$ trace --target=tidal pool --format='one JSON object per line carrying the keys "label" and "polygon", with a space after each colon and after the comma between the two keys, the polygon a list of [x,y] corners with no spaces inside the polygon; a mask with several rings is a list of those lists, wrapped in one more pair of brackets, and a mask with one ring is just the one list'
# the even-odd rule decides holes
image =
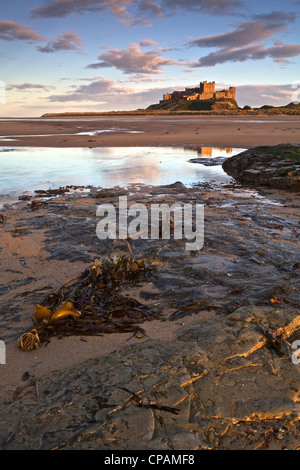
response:
{"label": "tidal pool", "polygon": [[157,185],[169,184],[179,181],[187,185],[204,182],[226,183],[233,180],[222,169],[222,165],[206,166],[189,162],[189,160],[196,157],[200,158],[229,157],[245,150],[241,148],[226,148],[204,147],[194,150],[172,147],[81,148],[22,148],[14,147],[10,148],[0,147],[0,203],[3,203],[4,199],[14,199],[25,192],[33,192],[34,190],[64,187],[68,185],[112,187],[117,186],[125,187],[134,183]]}

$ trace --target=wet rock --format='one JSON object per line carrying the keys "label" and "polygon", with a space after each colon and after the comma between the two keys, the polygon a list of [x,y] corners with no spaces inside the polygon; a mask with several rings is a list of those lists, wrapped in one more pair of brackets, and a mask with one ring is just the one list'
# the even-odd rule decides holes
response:
{"label": "wet rock", "polygon": [[296,192],[300,192],[300,146],[284,144],[272,147],[257,147],[241,153],[226,160],[223,164],[223,168],[229,175],[234,177],[236,180],[248,185],[260,185],[283,190],[290,190]]}
{"label": "wet rock", "polygon": [[0,296],[1,296],[12,290],[14,290],[18,289],[18,288],[26,285],[32,283],[32,282],[37,280],[37,278],[33,277],[29,277],[25,278],[22,278],[8,284],[0,284]]}
{"label": "wet rock", "polygon": [[[165,316],[160,328],[180,327],[171,341],[145,339],[139,344],[126,346],[110,354],[69,369],[59,370],[38,378],[30,368],[30,376],[15,393],[0,403],[0,449],[183,449],[288,449],[295,449],[299,444],[299,367],[291,362],[291,354],[282,356],[268,344],[247,356],[243,355],[265,337],[263,332],[286,327],[299,313],[299,243],[298,234],[299,206],[294,195],[276,192],[276,204],[254,191],[246,191],[237,186],[218,189],[203,185],[187,188],[180,184],[173,187],[150,187],[138,189],[129,199],[147,204],[163,202],[205,203],[205,247],[197,252],[186,252],[184,240],[133,240],[131,246],[136,257],[145,259],[153,269],[145,282],[118,288],[119,295],[134,295],[152,310],[154,308]],[[64,260],[70,277],[80,274],[81,270],[72,262],[78,257],[88,261],[88,268],[96,257],[127,251],[122,240],[98,241],[95,232],[97,221],[94,193],[87,197],[62,195],[35,213],[14,209],[14,216],[35,234],[40,234],[41,258],[53,267],[59,258]],[[24,320],[31,322],[33,304],[37,304],[52,290],[58,288],[65,279],[47,278],[47,270],[38,286],[33,278],[26,284],[17,285],[21,274],[11,271],[7,282],[2,281],[3,302],[1,307],[0,326],[9,340],[14,340],[24,333]],[[108,189],[105,202],[115,204],[120,190]],[[150,407],[150,404],[181,409],[178,415]],[[138,406],[124,387],[138,396],[143,406]],[[33,260],[25,253],[29,266],[33,269]],[[210,306],[221,306],[216,310],[202,310]],[[21,236],[13,240],[22,245]],[[21,266],[19,253],[16,266]],[[33,290],[45,286],[45,291]],[[18,318],[23,314],[23,324]]]}
{"label": "wet rock", "polygon": [[182,182],[178,181],[177,182],[167,185],[161,186],[161,188],[176,189],[185,190],[186,188],[186,187]]}
{"label": "wet rock", "polygon": [[27,201],[31,200],[33,196],[27,195],[22,195],[17,198],[21,201]]}
{"label": "wet rock", "polygon": [[205,166],[218,166],[223,164],[227,159],[227,157],[220,157],[208,158],[200,157],[198,158],[190,159],[189,162],[194,163],[201,164]]}
{"label": "wet rock", "polygon": [[[76,367],[52,373],[35,380],[31,376],[24,389],[15,391],[15,399],[1,404],[1,415],[5,420],[0,423],[1,449],[72,449],[125,450],[152,449],[186,450],[203,449],[296,449],[299,443],[300,433],[299,385],[300,375],[299,368],[293,364],[290,357],[281,357],[266,345],[246,357],[241,356],[263,338],[256,324],[263,324],[270,328],[284,327],[296,317],[298,311],[289,308],[279,309],[272,307],[253,307],[245,306],[222,318],[197,322],[179,330],[175,341],[166,342],[149,340],[143,344],[127,346],[103,358],[99,358]],[[31,382],[35,387],[36,398],[29,394]],[[173,407],[180,411],[177,415],[166,410]],[[138,395],[138,402],[131,399],[134,393]]]}

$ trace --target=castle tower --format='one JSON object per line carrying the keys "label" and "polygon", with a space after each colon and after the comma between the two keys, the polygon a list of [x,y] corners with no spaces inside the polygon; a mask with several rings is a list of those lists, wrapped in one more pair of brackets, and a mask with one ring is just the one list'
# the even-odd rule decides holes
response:
{"label": "castle tower", "polygon": [[229,90],[229,94],[231,98],[235,100],[236,98],[236,87],[230,87]]}
{"label": "castle tower", "polygon": [[211,82],[203,81],[205,82],[200,82],[200,93],[215,93],[215,82]]}

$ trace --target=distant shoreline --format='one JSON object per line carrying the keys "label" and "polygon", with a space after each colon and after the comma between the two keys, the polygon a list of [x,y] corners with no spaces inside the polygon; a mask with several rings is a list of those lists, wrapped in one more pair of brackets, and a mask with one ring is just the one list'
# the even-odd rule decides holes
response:
{"label": "distant shoreline", "polygon": [[42,118],[55,117],[70,117],[109,116],[157,116],[161,115],[166,116],[170,115],[199,116],[269,116],[292,115],[300,115],[300,107],[295,105],[295,108],[282,108],[260,109],[253,109],[249,110],[237,109],[218,111],[157,111],[138,110],[130,111],[118,111],[96,112],[75,112],[53,113],[46,113],[40,117]]}

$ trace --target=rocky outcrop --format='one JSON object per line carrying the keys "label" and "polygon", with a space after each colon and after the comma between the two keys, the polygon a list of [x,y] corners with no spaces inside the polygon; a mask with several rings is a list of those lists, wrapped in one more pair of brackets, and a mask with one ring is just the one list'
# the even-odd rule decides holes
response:
{"label": "rocky outcrop", "polygon": [[[293,342],[300,339],[299,316],[300,290],[299,237],[298,233],[299,207],[292,194],[277,191],[276,202],[258,196],[256,191],[242,191],[232,185],[219,190],[206,184],[189,188],[178,182],[171,185],[130,188],[129,202],[149,204],[200,203],[205,204],[205,243],[202,251],[187,251],[182,240],[136,240],[130,242],[136,259],[144,259],[153,268],[146,279],[139,279],[137,283],[118,285],[118,293],[138,300],[165,316],[159,323],[159,335],[152,330],[143,338],[127,337],[128,344],[122,346],[113,335],[109,336],[117,347],[104,355],[101,341],[87,362],[81,346],[90,338],[84,337],[53,339],[45,351],[43,346],[31,353],[23,352],[22,367],[15,369],[19,382],[12,382],[6,368],[0,379],[0,450],[7,450],[125,450],[264,449],[299,450],[300,434],[300,367]],[[25,201],[5,212],[5,222],[2,228],[5,242],[1,248],[0,323],[2,338],[10,347],[31,324],[32,307],[69,278],[76,275],[94,259],[122,253],[122,241],[98,240],[95,229],[97,221],[96,206],[102,201],[116,205],[125,189],[118,188],[91,188],[90,193],[63,194],[38,204],[38,200]],[[66,356],[58,352],[70,338],[76,347],[76,364],[71,366],[65,363]],[[50,368],[41,373],[37,369],[44,358]],[[40,252],[29,250],[33,235]],[[12,366],[10,356],[5,367]]]}
{"label": "rocky outcrop", "polygon": [[173,98],[170,100],[162,101],[158,104],[154,104],[148,107],[145,111],[163,111],[176,112],[189,111],[193,112],[202,111],[211,112],[211,113],[224,110],[237,110],[238,106],[235,100],[227,98],[228,99],[216,99],[194,100],[189,101],[177,98]]}
{"label": "rocky outcrop", "polygon": [[223,164],[223,168],[227,173],[238,181],[248,185],[258,186],[259,185],[277,189],[288,190],[300,192],[300,146],[286,144],[277,146],[265,147],[258,147],[250,149],[226,160]]}
{"label": "rocky outcrop", "polygon": [[[266,339],[265,332],[283,327],[296,318],[296,309],[248,306],[239,308],[227,317],[199,321],[178,331],[175,340],[168,342],[150,340],[142,344],[130,345],[105,357],[90,361],[72,369],[61,370],[35,380],[29,374],[22,388],[18,389],[10,403],[1,403],[0,446],[2,450],[58,449],[71,450],[211,450],[215,449],[248,450],[256,449],[289,450],[299,449],[300,426],[299,391],[300,366],[292,361],[291,354],[281,354],[270,339]],[[32,388],[32,398],[27,397]]]}

